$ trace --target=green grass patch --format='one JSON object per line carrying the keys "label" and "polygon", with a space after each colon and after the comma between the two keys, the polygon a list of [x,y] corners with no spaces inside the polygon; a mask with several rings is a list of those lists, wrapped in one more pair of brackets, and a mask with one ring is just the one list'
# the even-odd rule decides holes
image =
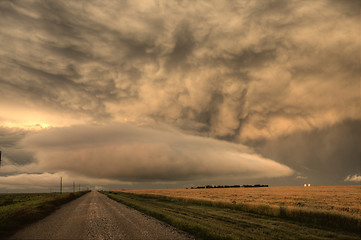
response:
{"label": "green grass patch", "polygon": [[82,191],[84,192],[68,193],[35,193],[7,194],[0,194],[0,239],[2,239],[24,226],[35,221],[45,217],[55,210],[61,205],[68,202],[73,200],[83,195],[89,191]]}
{"label": "green grass patch", "polygon": [[170,224],[177,228],[181,229],[188,232],[201,239],[359,239],[360,229],[360,219],[349,216],[318,211],[306,210],[302,212],[298,209],[282,207],[273,207],[265,205],[240,204],[190,199],[166,197],[167,196],[142,195],[120,192],[102,192],[113,199]]}

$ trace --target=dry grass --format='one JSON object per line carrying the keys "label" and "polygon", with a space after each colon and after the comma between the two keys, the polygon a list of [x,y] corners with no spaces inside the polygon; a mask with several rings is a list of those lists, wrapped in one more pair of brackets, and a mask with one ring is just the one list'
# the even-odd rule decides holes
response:
{"label": "dry grass", "polygon": [[219,201],[235,203],[260,204],[275,206],[298,207],[307,209],[330,210],[351,214],[361,217],[361,186],[312,186],[310,187],[279,187],[257,188],[231,188],[209,189],[171,189],[149,190],[132,190],[124,191],[139,194],[145,194],[158,195],[181,198],[199,199],[215,201]]}
{"label": "dry grass", "polygon": [[311,210],[307,208],[275,206],[248,203],[246,204],[235,204],[230,202],[212,201],[202,199],[194,200],[196,199],[145,194],[126,193],[121,191],[103,192],[113,199],[170,224],[177,228],[184,230],[202,239],[272,239],[360,239],[361,229],[361,217],[354,216],[340,212],[325,210]]}

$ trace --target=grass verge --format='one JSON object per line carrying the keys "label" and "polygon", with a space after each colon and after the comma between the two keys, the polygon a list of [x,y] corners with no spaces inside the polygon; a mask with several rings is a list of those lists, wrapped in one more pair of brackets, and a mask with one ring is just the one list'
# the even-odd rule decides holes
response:
{"label": "grass verge", "polygon": [[55,210],[61,205],[65,203],[69,202],[83,195],[89,191],[82,191],[84,192],[69,193],[65,193],[61,194],[57,193],[46,193],[12,194],[0,194],[0,239],[4,239],[5,237],[9,236],[17,230],[28,224],[36,221],[43,218],[48,215]]}
{"label": "grass verge", "polygon": [[[300,209],[289,209],[285,207],[277,209],[264,205],[253,205],[235,204],[219,202],[149,195],[142,195],[120,192],[102,192],[113,199],[136,209],[190,233],[199,238],[206,239],[359,239],[360,227],[359,219],[349,219],[350,216],[338,215],[334,215],[330,216],[326,213],[313,211],[297,212]],[[343,225],[342,221],[346,221]]]}

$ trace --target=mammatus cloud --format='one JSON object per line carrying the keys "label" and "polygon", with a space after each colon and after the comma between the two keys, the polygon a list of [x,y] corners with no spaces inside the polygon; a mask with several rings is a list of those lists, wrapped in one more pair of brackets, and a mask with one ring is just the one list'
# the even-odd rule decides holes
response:
{"label": "mammatus cloud", "polygon": [[308,131],[325,128],[348,119],[360,119],[359,108],[359,0],[342,1],[322,0],[316,2],[275,0],[265,1],[140,1],[26,1],[16,2],[3,0],[0,4],[1,18],[0,39],[1,77],[0,81],[1,109],[5,109],[9,117],[3,117],[2,123],[11,126],[39,124],[43,125],[64,126],[111,120],[121,122],[163,122],[198,134],[244,143],[248,140],[276,138],[299,131]]}
{"label": "mammatus cloud", "polygon": [[25,148],[33,150],[38,161],[28,167],[40,171],[53,172],[64,171],[88,177],[128,181],[167,181],[222,177],[228,176],[240,179],[266,177],[279,177],[291,175],[293,171],[286,166],[260,156],[256,154],[248,147],[214,139],[185,135],[170,129],[165,130],[136,127],[125,124],[117,124],[104,126],[77,126],[66,128],[57,128],[46,130],[28,136],[22,141]]}
{"label": "mammatus cloud", "polygon": [[357,174],[353,175],[349,175],[343,180],[346,182],[361,182],[361,176]]}

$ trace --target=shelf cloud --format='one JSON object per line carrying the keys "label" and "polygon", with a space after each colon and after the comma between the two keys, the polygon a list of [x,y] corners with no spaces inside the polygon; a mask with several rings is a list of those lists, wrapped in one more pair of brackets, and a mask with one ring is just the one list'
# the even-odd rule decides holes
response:
{"label": "shelf cloud", "polygon": [[88,177],[110,179],[124,181],[168,181],[196,179],[202,177],[217,177],[230,176],[241,179],[263,177],[281,177],[290,175],[294,172],[288,167],[272,160],[261,157],[245,146],[204,137],[185,135],[175,131],[137,127],[125,124],[102,126],[77,126],[66,128],[57,128],[46,130],[27,136],[22,142],[25,149],[33,149],[38,160],[34,167],[38,170],[49,172],[66,171]]}

